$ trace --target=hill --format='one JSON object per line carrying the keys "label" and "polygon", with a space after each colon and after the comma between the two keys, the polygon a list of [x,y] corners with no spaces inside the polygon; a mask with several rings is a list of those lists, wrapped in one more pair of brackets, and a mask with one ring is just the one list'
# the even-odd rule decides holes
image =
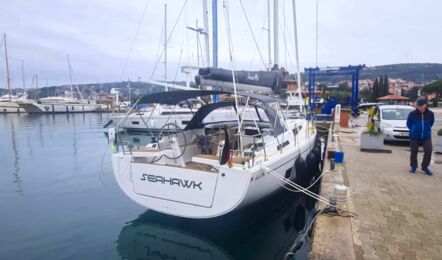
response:
{"label": "hill", "polygon": [[[361,72],[360,79],[370,79],[374,80],[377,77],[386,75],[390,78],[398,78],[415,82],[416,83],[427,83],[436,80],[442,80],[442,64],[434,63],[406,63],[402,64],[396,64],[366,67]],[[79,84],[78,87],[84,96],[88,96],[91,92],[101,93],[102,94],[109,93],[112,88],[120,88],[120,94],[124,97],[128,96],[127,82],[111,82],[109,83],[101,83]],[[132,97],[164,90],[163,88],[142,82],[131,82],[132,93]],[[66,85],[62,86],[57,86],[43,87],[39,89],[39,97],[52,96],[61,94],[65,91],[69,91],[70,87],[71,86]],[[317,77],[317,82],[328,83],[336,83],[343,80],[348,80],[351,78],[347,76],[335,76],[333,77]],[[0,88],[0,95],[6,94],[8,90]],[[302,74],[305,83],[309,75],[304,73]],[[31,98],[33,95],[33,91],[28,89],[29,95]],[[173,82],[176,84],[181,85],[185,85],[185,82]]]}
{"label": "hill", "polygon": [[442,64],[434,63],[405,63],[403,64],[396,64],[368,67],[361,71],[361,79],[374,79],[379,76],[386,75],[390,78],[399,78],[417,83],[424,83],[435,80],[442,80]]}

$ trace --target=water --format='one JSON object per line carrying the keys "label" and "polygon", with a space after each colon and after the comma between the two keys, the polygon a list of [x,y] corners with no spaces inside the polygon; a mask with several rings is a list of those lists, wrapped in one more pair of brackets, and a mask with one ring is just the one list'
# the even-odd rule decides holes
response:
{"label": "water", "polygon": [[[33,115],[21,114],[17,115],[0,115],[0,259],[281,259],[296,238],[301,234],[309,218],[313,202],[301,196],[281,191],[252,206],[216,219],[204,220],[188,220],[155,213],[135,204],[121,192],[112,175],[109,150],[102,126],[108,122],[110,114]],[[308,247],[304,246],[297,254],[297,259],[306,259]]]}

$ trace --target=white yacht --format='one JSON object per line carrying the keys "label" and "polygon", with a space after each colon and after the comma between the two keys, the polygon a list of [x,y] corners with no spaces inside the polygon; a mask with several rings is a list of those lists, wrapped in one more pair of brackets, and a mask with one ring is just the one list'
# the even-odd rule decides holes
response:
{"label": "white yacht", "polygon": [[26,111],[18,105],[20,104],[18,103],[22,103],[27,101],[25,93],[24,95],[9,95],[7,94],[0,97],[0,113],[22,113]]}
{"label": "white yacht", "polygon": [[[222,101],[201,106],[195,113],[188,124],[183,128],[173,122],[167,122],[153,139],[152,143],[138,147],[125,147],[123,143],[118,142],[119,128],[109,128],[109,137],[115,149],[112,159],[114,175],[120,187],[131,199],[147,208],[167,214],[190,218],[210,218],[222,215],[258,200],[282,188],[284,179],[306,185],[313,177],[306,165],[307,160],[318,162],[320,153],[316,140],[316,131],[311,122],[301,118],[288,118],[280,105],[288,103],[280,98],[250,93],[238,92],[236,97],[243,96],[247,101],[243,103]],[[194,91],[176,91],[157,93],[142,98],[138,103],[173,105],[188,99],[220,94],[229,95],[233,92],[222,91],[196,90]],[[220,120],[206,120],[214,111],[231,107],[236,113],[236,118],[220,118]],[[245,113],[249,114],[248,118],[243,117]]]}
{"label": "white yacht", "polygon": [[92,100],[81,100],[77,99],[67,96],[55,96],[53,97],[40,98],[38,102],[32,101],[30,102],[20,103],[20,107],[24,109],[29,113],[69,113],[96,112],[105,110],[107,107],[103,105],[97,104]]}
{"label": "white yacht", "polygon": [[[290,106],[302,105],[303,102],[288,104],[287,100],[272,95],[280,94],[282,86],[283,74],[278,68],[278,29],[275,25],[275,55],[274,70],[270,71],[235,71],[230,38],[229,47],[232,70],[209,67],[200,69],[195,81],[201,87],[205,86],[220,90],[195,90],[154,93],[137,100],[141,104],[155,104],[175,106],[184,101],[216,95],[231,95],[234,101],[221,101],[203,105],[194,114],[185,127],[174,122],[167,121],[152,138],[152,142],[143,146],[128,146],[121,142],[119,125],[108,130],[108,138],[114,150],[112,157],[113,170],[117,182],[125,194],[140,205],[158,212],[176,216],[197,219],[217,217],[259,200],[282,188],[287,184],[299,191],[307,192],[301,187],[307,187],[316,176],[322,154],[321,148],[314,125],[303,116],[288,113]],[[216,116],[208,120],[213,114],[229,107],[235,116]],[[274,1],[274,21],[278,24],[278,1]],[[296,48],[297,69],[299,82],[300,73],[297,46]],[[242,92],[239,91],[251,91],[259,93]],[[295,32],[295,40],[297,45],[297,37]]]}

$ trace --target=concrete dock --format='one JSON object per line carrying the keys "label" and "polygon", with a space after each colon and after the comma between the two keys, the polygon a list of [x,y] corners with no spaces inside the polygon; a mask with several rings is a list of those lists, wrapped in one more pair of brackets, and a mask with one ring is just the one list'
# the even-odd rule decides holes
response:
{"label": "concrete dock", "polygon": [[[320,215],[314,224],[310,259],[442,259],[442,155],[434,153],[430,167],[433,172],[433,176],[427,176],[422,173],[414,174],[409,174],[409,148],[407,144],[391,144],[385,145],[385,149],[390,149],[392,153],[369,153],[360,151],[360,133],[365,130],[365,127],[341,128],[337,130],[334,143],[329,135],[328,151],[339,149],[345,153],[344,164],[336,164],[342,173],[325,173],[322,180],[320,195],[327,198],[332,195],[335,184],[343,183],[348,187],[347,202],[340,207],[356,214],[357,218]],[[436,120],[434,132],[442,127],[442,110],[435,110]],[[324,169],[329,169],[329,160],[326,160]],[[421,163],[422,152],[418,156]],[[320,209],[325,206],[317,204]]]}

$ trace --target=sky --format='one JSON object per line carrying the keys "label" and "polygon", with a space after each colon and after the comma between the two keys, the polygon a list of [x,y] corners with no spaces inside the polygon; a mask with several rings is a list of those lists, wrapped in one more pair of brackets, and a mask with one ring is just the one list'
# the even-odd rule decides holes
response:
{"label": "sky", "polygon": [[[24,63],[25,85],[28,89],[33,82],[34,75],[38,75],[39,86],[68,84],[69,80],[67,56],[69,55],[74,83],[91,83],[130,80],[164,80],[165,73],[164,58],[164,10],[167,3],[167,32],[168,38],[167,59],[167,80],[184,80],[184,74],[180,71],[180,66],[207,66],[203,35],[197,45],[197,34],[185,27],[203,27],[203,0],[132,0],[128,1],[114,0],[90,0],[86,1],[70,0],[0,0],[1,11],[0,20],[0,33],[7,35],[7,43],[12,87],[23,87],[21,63]],[[316,66],[331,66],[355,64],[378,65],[398,63],[421,62],[442,63],[441,41],[442,19],[439,18],[442,2],[426,0],[318,0],[318,61],[316,65],[316,0],[296,0],[300,64],[301,68]],[[219,67],[249,70],[264,70],[269,61],[267,29],[267,0],[218,0]],[[291,0],[279,0],[279,64],[295,74],[293,11]],[[6,79],[4,44],[2,40],[0,52],[0,87],[5,89]],[[207,0],[209,8],[209,43],[212,47],[211,1]],[[233,50],[233,64],[230,59],[229,50]],[[271,26],[273,32],[273,20]]]}

